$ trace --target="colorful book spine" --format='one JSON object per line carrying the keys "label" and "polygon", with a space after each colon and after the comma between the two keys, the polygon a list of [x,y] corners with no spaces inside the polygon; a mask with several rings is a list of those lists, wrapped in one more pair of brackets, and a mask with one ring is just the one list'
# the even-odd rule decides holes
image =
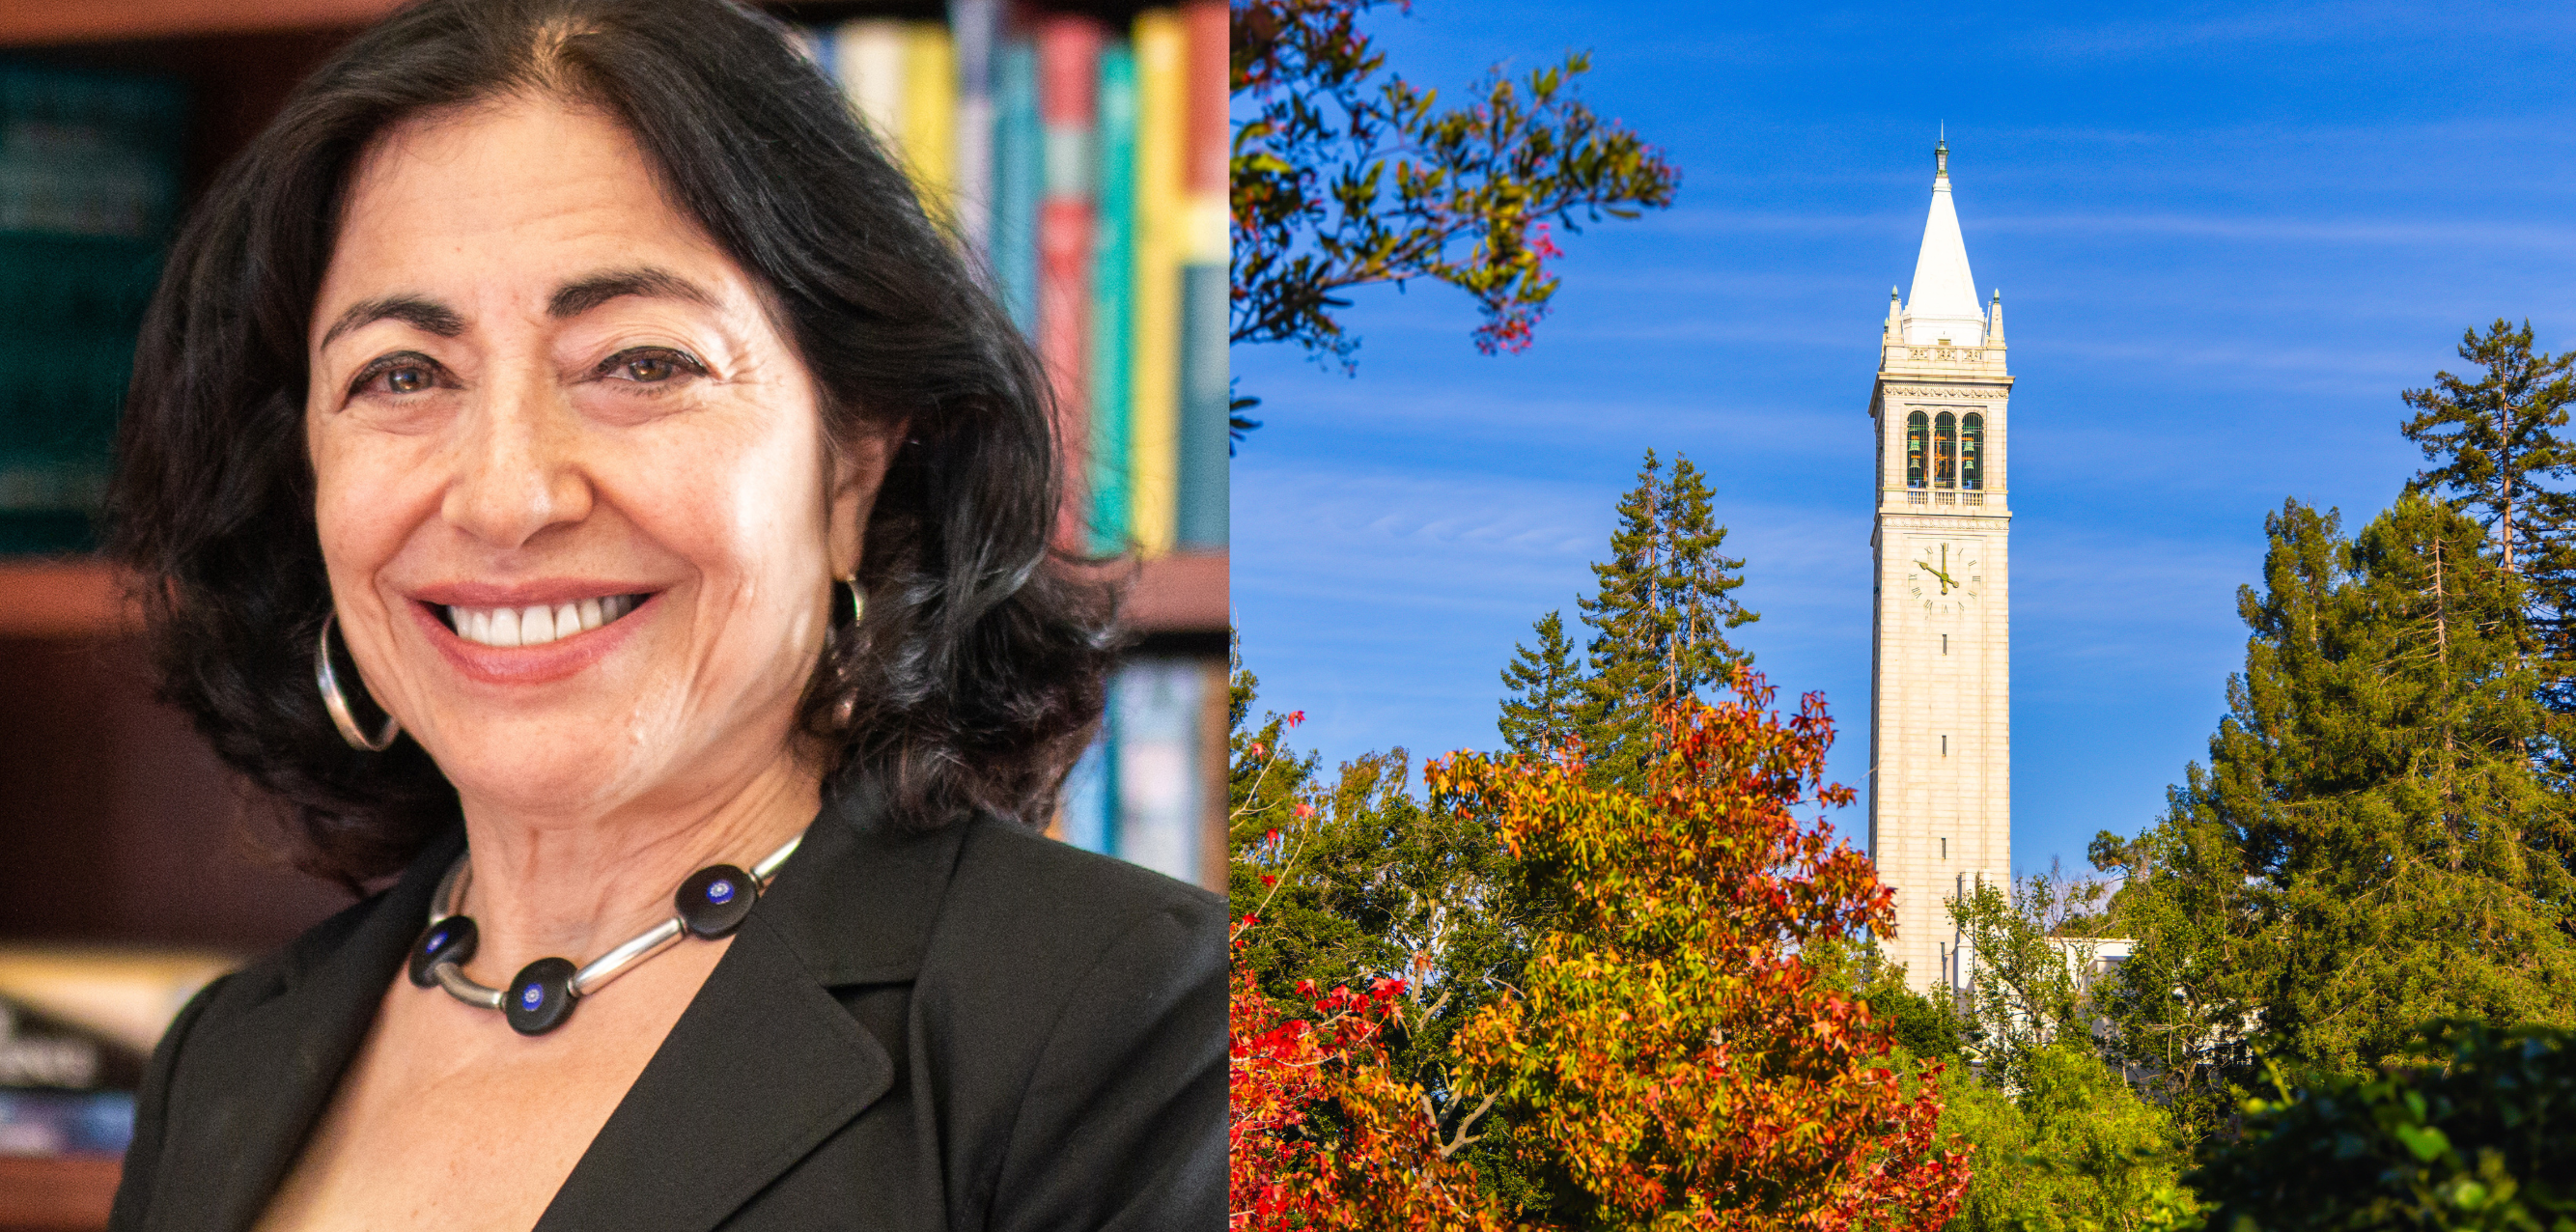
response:
{"label": "colorful book spine", "polygon": [[956,62],[953,41],[945,25],[935,22],[911,22],[903,27],[902,99],[900,120],[905,163],[924,209],[935,221],[953,225],[957,96]]}
{"label": "colorful book spine", "polygon": [[1184,881],[1201,882],[1202,794],[1198,770],[1200,713],[1206,673],[1198,663],[1184,659],[1137,659],[1121,667],[1112,683],[1112,705],[1118,732],[1114,761],[1118,792],[1115,848],[1120,857]]}
{"label": "colorful book spine", "polygon": [[[1090,429],[1087,369],[1092,243],[1092,144],[1097,111],[1099,28],[1087,18],[1062,14],[1046,19],[1038,34],[1044,186],[1039,215],[1039,350],[1053,384],[1057,413],[1057,429],[1069,484],[1077,488],[1088,467]],[[1082,524],[1083,495],[1075,491],[1062,507],[1059,543],[1086,544],[1088,536]]]}
{"label": "colorful book spine", "polygon": [[1229,133],[1227,113],[1229,13],[1225,3],[1197,0],[1181,9],[1186,45],[1183,101],[1181,298],[1177,542],[1183,550],[1222,551],[1228,543],[1229,388],[1227,355],[1229,254],[1227,186]]}
{"label": "colorful book spine", "polygon": [[902,123],[904,48],[904,28],[899,21],[871,18],[844,22],[837,30],[831,55],[843,92],[853,111],[889,156],[900,158],[903,134]]}
{"label": "colorful book spine", "polygon": [[1037,51],[1027,39],[1013,36],[1003,39],[995,59],[995,91],[994,180],[991,263],[1006,310],[1022,332],[1034,338],[1038,329],[1038,261],[1036,244],[1037,216],[1044,169],[1039,108]]}
{"label": "colorful book spine", "polygon": [[1131,49],[1122,43],[1105,47],[1100,55],[1090,349],[1091,431],[1089,476],[1090,549],[1105,556],[1127,550],[1132,536],[1130,431],[1132,390],[1133,302],[1137,102],[1135,60]]}
{"label": "colorful book spine", "polygon": [[949,0],[949,19],[955,45],[957,90],[954,141],[954,172],[951,207],[960,241],[978,261],[989,263],[992,210],[994,131],[993,55],[999,32],[1000,0]]}
{"label": "colorful book spine", "polygon": [[1133,43],[1137,67],[1138,106],[1131,424],[1130,432],[1133,535],[1142,555],[1168,554],[1176,542],[1179,455],[1180,259],[1184,251],[1182,205],[1186,37],[1180,16],[1172,10],[1147,10],[1135,19]]}

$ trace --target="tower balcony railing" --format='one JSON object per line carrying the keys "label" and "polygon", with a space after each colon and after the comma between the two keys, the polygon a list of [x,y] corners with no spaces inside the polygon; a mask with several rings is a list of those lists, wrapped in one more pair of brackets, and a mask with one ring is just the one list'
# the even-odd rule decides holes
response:
{"label": "tower balcony railing", "polygon": [[1882,504],[1892,506],[1942,508],[1983,507],[1993,504],[2002,505],[2002,493],[1982,490],[1961,490],[1954,488],[1915,488],[1897,487],[1883,490]]}

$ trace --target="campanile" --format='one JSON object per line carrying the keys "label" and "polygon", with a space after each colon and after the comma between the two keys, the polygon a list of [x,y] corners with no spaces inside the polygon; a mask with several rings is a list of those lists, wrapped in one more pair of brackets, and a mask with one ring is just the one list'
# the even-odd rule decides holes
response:
{"label": "campanile", "polygon": [[1877,433],[1873,550],[1875,586],[1869,796],[1869,845],[1882,880],[1895,888],[1898,932],[1890,950],[1919,991],[1961,978],[1960,942],[1944,902],[1981,882],[2008,887],[2010,875],[2009,491],[2009,376],[1999,294],[1981,306],[1965,251],[1943,144],[1936,147],[1931,204],[1909,295],[1891,294],[1870,413]]}

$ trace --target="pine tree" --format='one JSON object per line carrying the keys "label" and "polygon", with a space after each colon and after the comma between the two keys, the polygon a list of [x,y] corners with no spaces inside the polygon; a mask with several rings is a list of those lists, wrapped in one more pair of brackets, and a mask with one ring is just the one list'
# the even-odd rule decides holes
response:
{"label": "pine tree", "polygon": [[1578,735],[1586,719],[1586,694],[1570,641],[1565,636],[1560,611],[1552,611],[1535,624],[1538,646],[1517,645],[1514,661],[1502,671],[1502,681],[1511,692],[1501,703],[1500,731],[1509,750],[1530,757],[1553,757]]}
{"label": "pine tree", "polygon": [[2530,513],[2544,479],[2566,477],[2576,459],[2554,430],[2568,425],[2568,403],[2576,397],[2575,354],[2556,356],[2533,350],[2534,334],[2527,319],[2518,330],[2498,318],[2483,338],[2473,328],[2465,332],[2457,355],[2486,371],[2475,385],[2447,371],[2437,373],[2431,388],[2404,391],[2400,397],[2419,412],[2399,430],[2437,465],[2418,474],[2418,485],[2451,496],[2460,507],[2471,510],[2491,536],[2495,553],[2507,572],[2519,572],[2531,545]]}
{"label": "pine tree", "polygon": [[2191,765],[2162,822],[2128,850],[2096,841],[2102,857],[2132,864],[2117,924],[2140,940],[2111,999],[2123,1054],[2165,1077],[2170,1097],[2205,1128],[2227,1115],[2261,1053],[2293,1069],[2356,1073],[2399,1053],[2423,1021],[2444,1016],[2567,1024],[2576,1020],[2576,888],[2569,798],[2544,787],[2523,749],[2543,723],[2521,613],[2522,580],[2480,552],[2489,535],[2476,519],[2411,490],[2353,540],[2341,538],[2334,516],[2291,502],[2269,519],[2264,588],[2240,591],[2240,610],[2252,630],[2244,671],[2232,677],[2207,767]]}
{"label": "pine tree", "polygon": [[1668,482],[1656,453],[1648,450],[1636,486],[1620,499],[1608,560],[1594,564],[1596,596],[1579,601],[1583,621],[1595,631],[1587,647],[1585,746],[1590,765],[1608,782],[1639,785],[1654,742],[1654,708],[1660,703],[1695,697],[1732,679],[1752,658],[1726,642],[1724,631],[1759,619],[1733,598],[1745,561],[1721,554],[1726,530],[1714,521],[1709,487],[1688,459],[1679,459]]}

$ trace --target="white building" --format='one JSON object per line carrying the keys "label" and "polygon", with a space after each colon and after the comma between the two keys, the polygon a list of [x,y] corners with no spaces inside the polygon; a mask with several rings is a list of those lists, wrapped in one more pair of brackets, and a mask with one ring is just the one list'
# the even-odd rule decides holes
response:
{"label": "white building", "polygon": [[1896,889],[1897,935],[1888,950],[1921,991],[1959,978],[1958,940],[1943,902],[1982,881],[2010,884],[2009,467],[2008,375],[1999,291],[1989,306],[1980,305],[1955,207],[1944,145],[1938,147],[1930,210],[1909,295],[1892,293],[1869,411],[1876,425],[1875,603],[1869,787],[1869,846],[1882,880]]}

